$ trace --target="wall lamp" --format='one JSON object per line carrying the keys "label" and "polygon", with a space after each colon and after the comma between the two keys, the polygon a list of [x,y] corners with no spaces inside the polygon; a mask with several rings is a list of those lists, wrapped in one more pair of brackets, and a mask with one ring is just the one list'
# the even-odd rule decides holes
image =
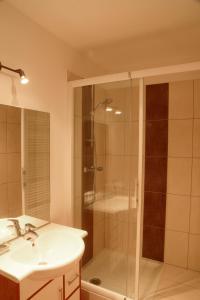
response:
{"label": "wall lamp", "polygon": [[2,64],[1,63],[0,61],[0,71],[3,69],[10,70],[8,71],[14,72],[19,74],[20,78],[20,79],[21,84],[27,84],[29,81],[27,77],[25,75],[24,71],[21,69],[13,69]]}

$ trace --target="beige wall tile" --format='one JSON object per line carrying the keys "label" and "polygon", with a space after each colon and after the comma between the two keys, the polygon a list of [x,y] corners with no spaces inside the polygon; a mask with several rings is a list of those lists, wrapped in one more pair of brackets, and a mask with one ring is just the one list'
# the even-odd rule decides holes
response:
{"label": "beige wall tile", "polygon": [[200,197],[191,197],[191,208],[190,225],[190,233],[195,234],[200,234]]}
{"label": "beige wall tile", "polygon": [[129,122],[125,124],[125,154],[128,155],[138,155],[138,148],[139,130],[138,123],[137,121],[135,122]]}
{"label": "beige wall tile", "polygon": [[193,120],[171,120],[169,121],[168,140],[168,154],[169,156],[182,157],[192,157],[192,138]]}
{"label": "beige wall tile", "polygon": [[169,119],[183,119],[192,118],[193,116],[193,83],[192,79],[187,81],[181,81],[173,82],[169,83]]}
{"label": "beige wall tile", "polygon": [[7,151],[8,153],[19,152],[21,151],[21,126],[18,124],[11,123],[7,123]]}
{"label": "beige wall tile", "polygon": [[82,200],[81,196],[76,196],[78,197],[74,197],[74,218],[73,222],[74,220],[73,226],[77,228],[82,228]]}
{"label": "beige wall tile", "polygon": [[99,155],[105,155],[106,151],[106,135],[107,129],[105,124],[97,123],[95,122],[94,132],[95,136],[96,146],[96,154]]}
{"label": "beige wall tile", "polygon": [[99,222],[95,222],[93,225],[93,254],[96,255],[104,249],[105,243],[105,230],[104,219]]}
{"label": "beige wall tile", "polygon": [[188,234],[186,233],[167,230],[166,229],[165,238],[165,244],[164,259],[165,263],[166,263],[186,268],[187,267],[187,263],[188,243]]}
{"label": "beige wall tile", "polygon": [[0,122],[0,153],[6,153],[6,129],[7,127],[5,122]]}
{"label": "beige wall tile", "polygon": [[135,179],[137,176],[138,159],[137,156],[119,156],[115,155],[117,156],[107,156],[106,159],[107,159],[106,164],[106,189],[107,189],[116,193],[117,194],[118,194],[128,193],[129,183],[130,178],[131,180],[130,184],[134,187]]}
{"label": "beige wall tile", "polygon": [[127,172],[130,172],[127,174],[131,174],[128,177],[129,182],[130,180],[130,187],[132,193],[132,190],[134,194],[135,186],[135,180],[137,180],[138,176],[138,156],[126,156],[127,166]]}
{"label": "beige wall tile", "polygon": [[195,235],[191,234],[189,237],[189,251],[188,264],[189,268],[193,270],[200,271],[200,235]]}
{"label": "beige wall tile", "polygon": [[190,195],[191,187],[191,177],[192,159],[188,158],[168,158],[168,164],[167,185],[167,193],[171,194],[186,195]]}
{"label": "beige wall tile", "polygon": [[104,155],[97,155],[96,160],[97,167],[101,167],[103,168],[102,171],[98,171],[97,169],[96,173],[96,192],[101,192],[102,194],[105,190],[105,182],[106,166],[106,156]]}
{"label": "beige wall tile", "polygon": [[7,200],[7,184],[1,184],[0,187],[0,218],[3,218],[8,217],[9,213],[8,211],[9,209],[9,204]]}
{"label": "beige wall tile", "polygon": [[8,183],[8,194],[7,194],[8,199],[9,211],[9,216],[15,217],[20,215],[21,213],[22,215],[22,198],[21,183]]}
{"label": "beige wall tile", "polygon": [[21,154],[19,153],[10,153],[8,154],[7,155],[7,163],[8,177],[8,182],[20,182],[21,180]]}
{"label": "beige wall tile", "polygon": [[0,184],[5,183],[7,183],[7,155],[5,154],[0,154]]}
{"label": "beige wall tile", "polygon": [[194,121],[193,142],[193,156],[195,157],[199,157],[200,159],[200,119],[195,119]]}
{"label": "beige wall tile", "polygon": [[194,117],[196,118],[200,118],[200,79],[196,80],[194,80]]}
{"label": "beige wall tile", "polygon": [[77,158],[81,158],[82,154],[82,119],[80,117],[76,116],[75,115],[74,122],[74,136],[75,134],[74,140],[75,138],[74,145],[75,143],[74,152],[74,157]]}
{"label": "beige wall tile", "polygon": [[[173,230],[185,232],[189,232],[189,226],[190,206],[190,197],[188,196],[183,196],[167,194],[167,201],[166,206],[167,204],[166,211],[166,229],[171,230]],[[178,215],[177,217],[177,213],[178,211]]]}
{"label": "beige wall tile", "polygon": [[139,120],[139,86],[134,86],[133,88],[129,89],[127,89],[127,98],[128,106],[129,116],[128,121],[135,121]]}
{"label": "beige wall tile", "polygon": [[81,158],[75,158],[74,161],[74,175],[75,187],[74,191],[75,197],[80,196],[81,196],[82,184],[82,162]]}
{"label": "beige wall tile", "polygon": [[124,155],[125,145],[125,127],[124,123],[120,122],[118,123],[110,123],[108,127],[107,128],[107,133],[106,144],[107,148],[106,153],[113,155]]}
{"label": "beige wall tile", "polygon": [[192,174],[192,195],[195,196],[200,196],[200,159],[193,159]]}
{"label": "beige wall tile", "polygon": [[104,223],[105,221],[105,213],[103,211],[99,211],[96,209],[94,209],[93,214],[93,220],[94,224],[96,224],[100,222]]}

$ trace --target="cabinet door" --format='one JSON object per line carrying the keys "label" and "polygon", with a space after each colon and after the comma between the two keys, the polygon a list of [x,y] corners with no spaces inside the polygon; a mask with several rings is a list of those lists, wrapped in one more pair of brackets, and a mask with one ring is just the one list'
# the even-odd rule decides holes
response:
{"label": "cabinet door", "polygon": [[77,290],[77,291],[72,294],[70,298],[67,299],[69,300],[80,300],[80,289]]}
{"label": "cabinet door", "polygon": [[73,293],[73,292],[80,284],[80,277],[79,268],[79,264],[75,264],[74,267],[65,274],[65,299],[69,297],[69,295]]}
{"label": "cabinet door", "polygon": [[29,299],[33,300],[63,300],[63,277],[60,277],[55,279],[51,282],[34,296]]}

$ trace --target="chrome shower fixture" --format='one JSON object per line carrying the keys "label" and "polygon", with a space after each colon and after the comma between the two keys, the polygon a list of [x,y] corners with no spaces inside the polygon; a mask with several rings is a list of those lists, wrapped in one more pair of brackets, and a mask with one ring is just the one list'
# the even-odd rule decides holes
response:
{"label": "chrome shower fixture", "polygon": [[4,65],[0,62],[0,71],[3,69],[10,70],[8,71],[14,72],[19,74],[20,78],[21,85],[22,84],[27,84],[29,81],[24,72],[22,69],[15,69],[8,67]]}
{"label": "chrome shower fixture", "polygon": [[110,104],[114,101],[110,98],[108,98],[103,101],[97,104],[94,109],[92,113],[94,114],[97,109],[97,108],[102,107],[104,108],[106,112],[113,112],[117,115],[123,114],[122,113],[122,111],[121,111],[115,107],[111,105]]}

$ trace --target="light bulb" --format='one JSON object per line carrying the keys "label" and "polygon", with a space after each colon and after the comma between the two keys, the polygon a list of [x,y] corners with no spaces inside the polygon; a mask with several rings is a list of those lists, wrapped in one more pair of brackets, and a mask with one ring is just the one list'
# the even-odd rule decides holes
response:
{"label": "light bulb", "polygon": [[113,108],[109,106],[107,106],[106,109],[107,112],[109,112],[113,111]]}
{"label": "light bulb", "polygon": [[117,111],[116,109],[115,114],[118,115],[122,114],[122,112],[118,110]]}
{"label": "light bulb", "polygon": [[21,75],[23,76],[20,76],[20,80],[21,84],[26,84],[30,81],[29,80],[25,75]]}

